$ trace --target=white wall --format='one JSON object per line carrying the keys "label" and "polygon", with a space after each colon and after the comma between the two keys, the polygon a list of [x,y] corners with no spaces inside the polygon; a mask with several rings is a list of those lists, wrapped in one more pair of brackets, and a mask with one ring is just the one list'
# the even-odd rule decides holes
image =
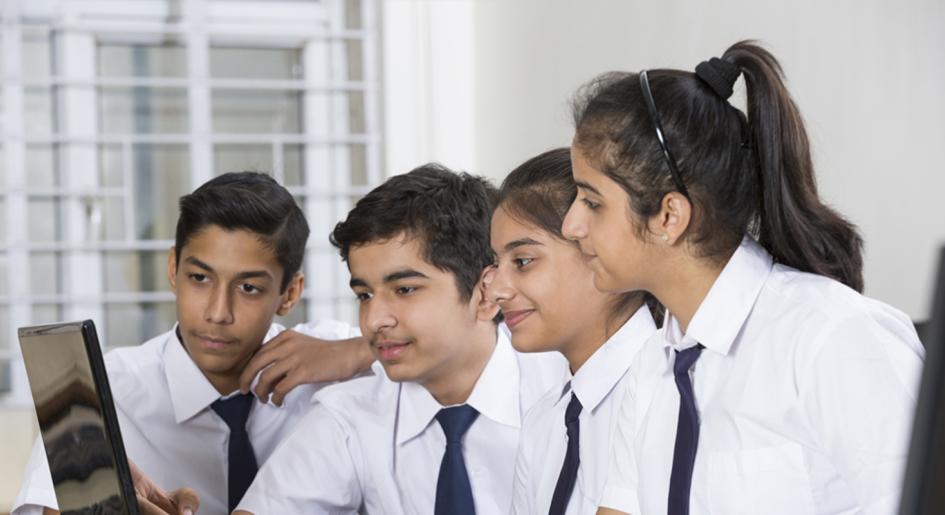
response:
{"label": "white wall", "polygon": [[601,71],[667,67],[691,69],[702,60],[721,54],[727,46],[743,38],[759,39],[782,61],[792,93],[807,121],[813,145],[822,195],[859,226],[866,242],[866,293],[895,305],[917,319],[927,316],[937,246],[945,243],[945,210],[940,199],[945,189],[945,29],[945,4],[939,0],[884,1],[872,0],[830,2],[758,0],[691,1],[675,0],[476,0],[475,5],[475,170],[498,179],[528,157],[554,146],[568,144],[572,135],[567,101],[578,86]]}

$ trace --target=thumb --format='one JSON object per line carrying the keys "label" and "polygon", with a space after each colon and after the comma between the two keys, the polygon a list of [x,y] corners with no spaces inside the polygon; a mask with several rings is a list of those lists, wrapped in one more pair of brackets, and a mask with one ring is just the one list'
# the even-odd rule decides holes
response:
{"label": "thumb", "polygon": [[187,488],[181,488],[173,492],[172,495],[174,503],[178,508],[178,515],[192,515],[196,514],[200,503],[198,494],[193,489]]}

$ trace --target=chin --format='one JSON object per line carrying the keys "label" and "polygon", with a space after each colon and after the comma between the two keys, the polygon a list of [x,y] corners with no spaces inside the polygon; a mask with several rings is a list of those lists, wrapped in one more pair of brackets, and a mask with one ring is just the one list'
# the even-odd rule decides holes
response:
{"label": "chin", "polygon": [[417,375],[411,371],[409,366],[401,362],[388,362],[380,361],[389,379],[395,382],[417,382]]}
{"label": "chin", "polygon": [[550,341],[539,338],[537,339],[517,336],[513,333],[511,340],[511,344],[516,351],[523,353],[532,353],[552,351],[557,350],[551,345],[549,345]]}

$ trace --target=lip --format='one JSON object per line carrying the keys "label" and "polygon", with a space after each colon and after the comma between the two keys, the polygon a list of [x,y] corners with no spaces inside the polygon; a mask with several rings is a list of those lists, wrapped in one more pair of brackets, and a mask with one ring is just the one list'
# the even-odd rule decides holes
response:
{"label": "lip", "polygon": [[519,324],[535,311],[534,309],[525,309],[521,310],[515,310],[503,312],[506,324],[510,330]]}
{"label": "lip", "polygon": [[382,361],[392,361],[398,359],[405,351],[410,344],[409,342],[390,340],[381,340],[373,343],[373,347],[377,350],[378,359]]}
{"label": "lip", "polygon": [[212,350],[222,350],[234,344],[236,341],[232,339],[229,339],[212,336],[207,336],[196,334],[195,335],[203,347]]}

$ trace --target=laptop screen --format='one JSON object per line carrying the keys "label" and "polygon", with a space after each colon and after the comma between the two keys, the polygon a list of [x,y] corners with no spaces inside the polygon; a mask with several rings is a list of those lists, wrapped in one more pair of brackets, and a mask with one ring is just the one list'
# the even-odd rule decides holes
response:
{"label": "laptop screen", "polygon": [[903,485],[903,494],[900,509],[900,515],[939,515],[945,513],[945,248],[943,248],[939,259],[938,274],[933,297],[933,305],[929,321],[924,328],[923,342],[926,348],[926,359],[916,411],[909,461]]}
{"label": "laptop screen", "polygon": [[[126,461],[119,466],[117,455],[125,459],[109,394],[104,396],[108,388],[94,326],[89,321],[19,329],[19,338],[41,433],[60,510],[64,514],[129,514],[137,512]],[[123,492],[131,493],[130,499]]]}

